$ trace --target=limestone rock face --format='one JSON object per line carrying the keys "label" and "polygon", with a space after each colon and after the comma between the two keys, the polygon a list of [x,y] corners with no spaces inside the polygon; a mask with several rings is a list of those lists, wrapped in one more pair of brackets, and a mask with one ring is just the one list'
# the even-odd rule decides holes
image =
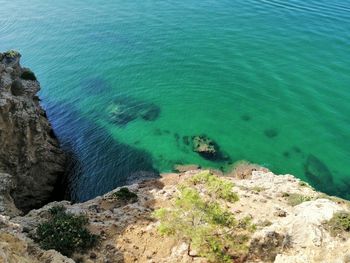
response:
{"label": "limestone rock face", "polygon": [[[226,203],[227,207],[238,218],[250,216],[257,229],[252,236],[247,257],[242,261],[235,261],[250,263],[262,262],[269,263],[312,263],[349,262],[350,254],[350,239],[331,235],[324,223],[333,217],[334,213],[341,211],[349,211],[349,202],[325,195],[314,190],[298,179],[290,175],[276,175],[270,172],[258,171],[253,171],[249,178],[243,179],[225,176],[220,178],[234,183],[233,191],[239,195],[240,201],[233,203]],[[208,263],[205,258],[188,256],[187,244],[175,237],[161,236],[157,229],[159,223],[152,215],[155,209],[169,207],[172,199],[177,196],[178,186],[202,170],[190,170],[185,172],[162,175],[161,178],[138,182],[128,186],[129,190],[137,194],[138,198],[136,202],[119,202],[114,195],[118,188],[110,192],[83,203],[71,204],[65,201],[51,203],[37,210],[33,210],[24,216],[12,218],[7,231],[11,232],[15,225],[26,230],[20,235],[26,235],[30,239],[35,233],[37,226],[48,219],[50,207],[60,205],[66,207],[68,212],[75,214],[83,214],[89,218],[89,230],[101,237],[99,245],[86,253],[73,255],[73,260],[89,263],[96,262],[126,263],[139,262],[158,262],[162,263],[177,262]],[[310,201],[304,201],[297,205],[290,205],[286,193],[310,197]],[[41,263],[45,257],[36,256]],[[0,234],[1,232],[1,216],[0,218]],[[38,249],[36,245],[27,241]]]}
{"label": "limestone rock face", "polygon": [[14,223],[10,222],[9,218],[4,216],[0,215],[0,262],[19,263],[39,263],[43,262],[50,263],[74,263],[74,261],[62,255],[56,251],[52,250],[44,251],[37,246],[32,240],[28,238],[22,233],[23,229],[21,225]]}
{"label": "limestone rock face", "polygon": [[[12,175],[12,183],[7,186],[11,187],[16,186],[11,192],[11,196],[19,209],[26,212],[32,208],[41,206],[46,202],[50,200],[54,186],[58,178],[64,174],[65,156],[59,147],[59,144],[46,117],[46,113],[41,107],[39,103],[39,98],[35,95],[40,89],[39,82],[35,80],[35,75],[28,70],[20,66],[20,54],[16,52],[12,51],[0,55],[0,165],[0,173],[6,173]],[[6,190],[2,189],[1,194],[6,191],[6,197],[1,197],[7,199],[6,203],[10,198]],[[1,175],[0,180],[4,180],[10,177]]]}
{"label": "limestone rock face", "polygon": [[11,191],[15,189],[15,184],[14,184],[12,176],[8,174],[0,173],[0,213],[6,213],[10,215],[15,215],[19,213],[19,211],[14,204],[14,202],[11,196]]}

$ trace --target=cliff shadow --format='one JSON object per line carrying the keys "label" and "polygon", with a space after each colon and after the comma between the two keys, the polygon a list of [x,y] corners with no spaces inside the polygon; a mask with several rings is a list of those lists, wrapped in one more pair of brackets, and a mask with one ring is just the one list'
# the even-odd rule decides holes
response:
{"label": "cliff shadow", "polygon": [[74,106],[69,104],[55,103],[47,103],[47,113],[48,117],[51,122],[62,147],[68,153],[69,157],[66,174],[57,185],[55,192],[56,199],[69,199],[75,202],[80,202],[85,201],[112,190],[118,186],[131,184],[136,181],[142,179],[158,177],[160,173],[153,167],[151,155],[147,152],[126,144],[119,142],[114,138],[102,127],[96,124],[92,121],[82,116]]}

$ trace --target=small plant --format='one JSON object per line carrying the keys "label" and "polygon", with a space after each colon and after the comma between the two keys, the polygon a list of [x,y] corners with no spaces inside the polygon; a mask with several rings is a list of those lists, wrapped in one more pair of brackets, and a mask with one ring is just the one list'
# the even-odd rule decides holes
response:
{"label": "small plant", "polygon": [[14,58],[20,55],[18,51],[12,50],[10,50],[4,53],[4,55],[5,57],[10,58]]}
{"label": "small plant", "polygon": [[[155,211],[154,216],[160,220],[159,232],[163,235],[170,235],[175,236],[188,244],[188,255],[194,257],[204,257],[210,262],[231,262],[248,252],[248,242],[250,239],[250,233],[255,230],[255,226],[251,222],[251,218],[244,218],[240,220],[235,219],[234,215],[224,208],[222,208],[218,202],[212,201],[213,198],[207,198],[203,197],[199,194],[198,190],[187,186],[179,186],[179,195],[174,201],[172,207],[167,209],[162,208]],[[200,181],[207,176],[201,175],[193,180]]]}
{"label": "small plant", "polygon": [[75,215],[66,212],[65,208],[62,206],[55,206],[50,209],[50,220],[39,225],[36,232],[36,240],[42,248],[47,250],[54,249],[69,257],[75,252],[83,252],[97,244],[98,240],[98,236],[90,233],[86,227],[88,220],[84,215]]}
{"label": "small plant", "polygon": [[25,80],[37,81],[35,80],[37,80],[35,74],[29,69],[24,69],[24,70],[21,75],[21,78]]}
{"label": "small plant", "polygon": [[266,188],[257,186],[255,186],[250,189],[253,191],[259,193],[266,190]]}
{"label": "small plant", "polygon": [[313,198],[308,196],[300,195],[302,194],[292,193],[284,193],[283,192],[282,197],[286,198],[288,204],[292,206],[295,206],[300,204],[304,202],[313,200]]}
{"label": "small plant", "polygon": [[304,187],[308,187],[309,186],[308,183],[304,182],[305,181],[300,181],[299,184],[299,186]]}
{"label": "small plant", "polygon": [[215,198],[220,198],[227,201],[231,202],[235,202],[239,200],[239,198],[237,194],[233,192],[233,190],[234,184],[231,182],[227,180],[221,179],[218,177],[212,174],[208,171],[204,171],[204,172],[198,174],[192,177],[189,181],[190,183],[194,185],[203,184],[208,192],[209,195]]}
{"label": "small plant", "polygon": [[137,194],[134,193],[129,190],[128,188],[124,187],[122,188],[121,188],[116,192],[112,195],[115,197],[119,200],[125,202],[131,201],[132,202],[136,202],[138,198]]}
{"label": "small plant", "polygon": [[328,227],[332,235],[335,236],[339,234],[341,234],[345,232],[350,232],[350,213],[345,211],[341,211],[334,214],[332,218],[327,222]]}
{"label": "small plant", "polygon": [[261,227],[267,227],[272,225],[273,223],[270,221],[266,219],[266,220],[259,222],[258,226],[259,225]]}

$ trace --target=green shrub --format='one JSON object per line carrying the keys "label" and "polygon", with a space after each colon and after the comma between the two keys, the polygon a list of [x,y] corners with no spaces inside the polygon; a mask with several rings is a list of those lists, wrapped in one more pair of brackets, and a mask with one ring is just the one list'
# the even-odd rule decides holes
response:
{"label": "green shrub", "polygon": [[266,188],[258,186],[255,186],[250,189],[253,191],[259,193],[266,190]]}
{"label": "green shrub", "polygon": [[350,232],[350,213],[345,211],[341,211],[334,214],[332,218],[327,223],[327,224],[332,235],[342,234],[342,233],[346,232]]}
{"label": "green shrub", "polygon": [[14,50],[10,50],[4,53],[4,55],[5,57],[10,58],[14,58],[18,56],[19,56],[19,52]]}
{"label": "green shrub", "polygon": [[304,202],[313,200],[313,198],[308,196],[300,195],[302,194],[292,193],[284,193],[283,192],[282,197],[286,198],[288,204],[292,206],[295,206],[300,204]]}
{"label": "green shrub", "polygon": [[82,215],[75,215],[66,212],[64,207],[60,206],[55,206],[50,209],[50,219],[46,222],[40,224],[37,229],[36,234],[36,240],[42,248],[47,250],[54,249],[67,256],[71,256],[75,252],[83,252],[97,244],[98,236],[90,233],[87,229],[88,219]]}
{"label": "green shrub", "polygon": [[125,202],[131,201],[132,202],[136,202],[138,198],[137,194],[134,193],[129,190],[128,188],[124,187],[122,188],[121,188],[116,192],[113,195],[119,200]]}
{"label": "green shrub", "polygon": [[216,198],[220,198],[230,202],[235,202],[239,200],[239,198],[237,194],[233,192],[233,190],[234,184],[228,180],[222,179],[212,174],[208,171],[204,171],[204,172],[198,174],[192,177],[189,181],[191,184],[195,185],[202,184],[208,192],[211,197]]}
{"label": "green shrub", "polygon": [[21,78],[25,80],[30,80],[35,81],[37,80],[35,75],[32,71],[28,69],[24,69],[24,70],[21,75]]}
{"label": "green shrub", "polygon": [[[186,186],[181,186],[179,190],[179,195],[174,201],[172,207],[168,209],[162,208],[155,211],[154,216],[160,220],[159,230],[161,234],[175,236],[188,244],[188,252],[190,256],[199,256],[204,257],[210,262],[234,262],[232,261],[248,252],[248,242],[250,239],[250,233],[255,230],[255,226],[251,224],[251,221],[248,217],[241,220],[236,220],[233,214],[227,210],[221,207],[219,203],[203,198],[196,189]],[[196,251],[196,255],[192,255],[193,251]],[[196,176],[196,180],[202,178]]]}
{"label": "green shrub", "polygon": [[305,187],[310,186],[306,183],[307,182],[301,181],[299,182],[299,186]]}

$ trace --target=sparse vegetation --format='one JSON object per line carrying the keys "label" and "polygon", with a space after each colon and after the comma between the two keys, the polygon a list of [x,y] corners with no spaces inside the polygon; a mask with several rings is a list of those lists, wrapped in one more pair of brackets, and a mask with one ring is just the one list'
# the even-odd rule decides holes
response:
{"label": "sparse vegetation", "polygon": [[21,78],[25,80],[37,81],[35,80],[37,80],[35,74],[29,69],[24,69],[21,75]]}
{"label": "sparse vegetation", "polygon": [[294,206],[298,205],[304,202],[313,200],[313,198],[308,196],[306,196],[296,193],[283,193],[282,197],[284,197],[289,205]]}
{"label": "sparse vegetation", "polygon": [[345,211],[341,211],[334,214],[332,218],[326,224],[328,227],[332,235],[335,236],[339,234],[348,233],[350,232],[350,213]]}
{"label": "sparse vegetation", "polygon": [[[220,199],[232,202],[238,200],[237,194],[231,196],[233,184],[217,177],[207,172],[196,175],[190,179],[187,185],[179,186],[179,195],[173,202],[172,207],[167,209],[163,208],[157,210],[154,215],[160,222],[159,230],[161,234],[175,236],[188,244],[188,255],[194,257],[198,256],[204,257],[210,262],[232,262],[248,252],[248,242],[250,239],[251,232],[255,230],[255,226],[251,222],[251,218],[244,218],[238,221],[231,212],[224,208],[219,203]],[[205,194],[199,192],[196,188],[197,184],[202,184],[205,189]],[[220,184],[223,184],[222,192],[218,189]]]}
{"label": "sparse vegetation", "polygon": [[252,191],[260,193],[261,192],[266,190],[266,188],[257,186],[255,186],[251,188]]}
{"label": "sparse vegetation", "polygon": [[310,186],[306,183],[307,182],[301,181],[299,182],[299,186],[305,187]]}
{"label": "sparse vegetation", "polygon": [[258,226],[263,227],[267,227],[273,224],[272,223],[272,222],[268,220],[265,220],[260,222],[259,221]]}
{"label": "sparse vegetation", "polygon": [[339,204],[345,205],[349,210],[350,208],[350,201],[334,196],[327,195],[327,194],[322,193],[316,198],[321,199],[327,199],[336,203]]}
{"label": "sparse vegetation", "polygon": [[208,193],[208,194],[214,198],[218,198],[231,202],[235,202],[239,200],[239,198],[237,194],[233,192],[233,190],[234,184],[231,182],[227,180],[221,179],[218,177],[212,174],[208,171],[204,171],[204,172],[198,174],[192,177],[189,181],[191,184],[195,185],[202,184]]}
{"label": "sparse vegetation", "polygon": [[122,188],[121,188],[116,192],[112,195],[115,197],[120,201],[127,202],[136,202],[138,198],[137,194],[134,193],[129,190],[128,188],[124,187]]}
{"label": "sparse vegetation", "polygon": [[14,50],[10,50],[6,52],[3,54],[3,55],[8,58],[14,58],[18,56],[19,56],[19,52]]}
{"label": "sparse vegetation", "polygon": [[75,252],[83,252],[97,244],[98,236],[90,233],[86,226],[88,223],[88,219],[82,215],[74,215],[67,212],[63,206],[55,206],[50,209],[50,220],[39,225],[36,232],[36,240],[42,248],[47,250],[54,249],[62,253],[63,255],[70,256]]}

